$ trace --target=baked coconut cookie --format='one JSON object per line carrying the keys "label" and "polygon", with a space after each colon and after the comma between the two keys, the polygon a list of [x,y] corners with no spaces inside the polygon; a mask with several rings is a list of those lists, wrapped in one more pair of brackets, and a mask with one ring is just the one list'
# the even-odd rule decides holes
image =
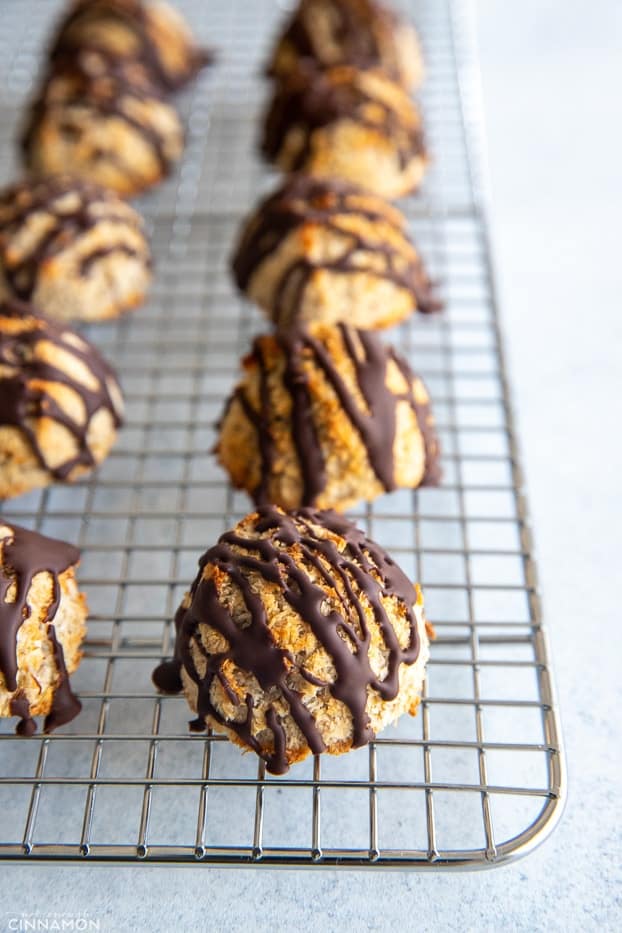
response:
{"label": "baked coconut cookie", "polygon": [[0,517],[0,717],[18,717],[17,734],[30,736],[37,730],[33,716],[45,715],[44,731],[49,732],[73,719],[80,712],[81,704],[71,691],[69,676],[78,666],[81,657],[80,646],[85,634],[87,610],[84,596],[79,591],[74,572],[81,555],[70,545],[5,522]]}
{"label": "baked coconut cookie", "polygon": [[378,71],[365,71],[349,66],[339,66],[322,71],[307,66],[277,84],[265,118],[262,148],[265,156],[285,172],[301,171],[315,176],[342,179],[364,187],[378,195],[390,198],[400,197],[417,189],[422,181],[427,163],[420,113],[404,89]]}
{"label": "baked coconut cookie", "polygon": [[390,490],[439,482],[439,449],[426,387],[393,348],[382,343],[376,334],[339,325],[316,324],[275,335],[260,336],[255,340],[251,353],[243,360],[243,377],[226,404],[215,453],[236,487],[245,489],[258,504],[274,503],[286,509],[308,506],[343,511],[361,500],[371,500]]}
{"label": "baked coconut cookie", "polygon": [[177,90],[190,81],[211,59],[210,53],[197,45],[189,27],[176,9],[167,3],[144,0],[74,0],[60,24],[51,48],[51,58],[54,63],[70,61],[83,50],[95,50],[115,61],[139,62],[149,71],[151,78],[167,91]]}
{"label": "baked coconut cookie", "polygon": [[408,236],[404,216],[386,201],[346,182],[296,175],[290,177],[281,189],[261,203],[245,224],[232,263],[234,278],[240,290],[261,307],[281,329],[300,322],[346,322],[358,328],[371,329],[395,325],[415,310],[431,312],[441,307],[419,256]]}
{"label": "baked coconut cookie", "polygon": [[81,336],[35,315],[31,307],[17,302],[0,304],[0,498],[12,497],[56,481],[71,482],[92,469],[106,457],[115,441],[123,410],[122,395],[114,373],[95,348]]}
{"label": "baked coconut cookie", "polygon": [[16,298],[33,303],[47,315],[61,321],[73,320],[94,321],[116,317],[143,302],[151,277],[151,257],[141,218],[137,212],[109,190],[64,175],[47,179],[26,181],[0,192],[0,298]]}
{"label": "baked coconut cookie", "polygon": [[416,31],[411,25],[382,4],[373,0],[301,0],[276,43],[267,68],[267,75],[282,79],[299,69],[301,64],[309,59],[322,68],[345,64],[364,69],[379,69],[407,88],[416,89],[422,82],[424,69],[421,51]]}
{"label": "baked coconut cookie", "polygon": [[311,754],[340,754],[364,745],[405,712],[416,714],[429,650],[422,595],[384,551],[338,514],[305,509],[288,514],[269,505],[246,517],[201,558],[199,572],[176,617],[177,632],[175,658],[156,669],[153,683],[167,693],[182,690],[197,718],[190,727],[198,732],[211,727],[245,749],[252,749],[265,760],[268,770],[279,775]]}
{"label": "baked coconut cookie", "polygon": [[22,150],[27,169],[35,176],[62,174],[70,166],[73,175],[109,188],[125,197],[133,196],[162,181],[183,152],[184,134],[177,110],[161,96],[160,90],[148,82],[140,66],[109,66],[96,52],[73,64],[50,73],[31,109],[22,139]]}

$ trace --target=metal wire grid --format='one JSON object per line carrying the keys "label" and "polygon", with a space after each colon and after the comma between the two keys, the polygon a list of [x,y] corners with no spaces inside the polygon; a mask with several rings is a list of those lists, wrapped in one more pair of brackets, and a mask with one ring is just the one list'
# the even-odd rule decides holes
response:
{"label": "metal wire grid", "polygon": [[[182,101],[189,120],[188,151],[178,176],[140,203],[151,228],[158,270],[149,306],[126,320],[89,331],[121,373],[129,415],[117,449],[96,475],[72,488],[53,488],[6,503],[2,514],[24,524],[78,543],[84,554],[79,578],[92,606],[85,658],[73,680],[84,704],[83,715],[57,734],[17,740],[5,720],[0,728],[0,859],[100,860],[278,866],[487,867],[527,852],[553,828],[564,798],[563,760],[498,328],[475,145],[480,120],[472,90],[473,59],[460,2],[403,3],[416,20],[427,52],[428,80],[422,99],[435,163],[423,194],[404,205],[429,266],[442,283],[448,308],[442,317],[411,321],[391,335],[429,383],[443,443],[445,476],[441,489],[394,493],[352,514],[425,588],[427,610],[437,629],[420,715],[387,730],[371,745],[342,757],[313,759],[276,778],[219,736],[188,735],[185,700],[155,696],[149,679],[154,664],[172,651],[172,615],[204,548],[248,509],[246,497],[233,493],[210,457],[213,425],[252,333],[261,328],[260,317],[234,294],[225,264],[241,216],[271,179],[252,154],[263,89],[255,74],[282,8],[269,1],[214,0],[183,3],[196,31],[220,49],[220,64]],[[19,111],[13,100],[27,93],[55,5],[35,0],[5,0],[0,45],[3,173],[11,177],[11,137]]]}

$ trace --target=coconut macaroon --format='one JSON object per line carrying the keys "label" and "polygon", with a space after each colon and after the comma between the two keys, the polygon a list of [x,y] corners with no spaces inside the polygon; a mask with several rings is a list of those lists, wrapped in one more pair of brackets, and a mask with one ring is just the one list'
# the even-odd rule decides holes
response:
{"label": "coconut macaroon", "polygon": [[307,66],[277,84],[265,118],[262,148],[265,156],[286,172],[302,171],[315,176],[339,178],[362,186],[378,195],[391,198],[402,196],[417,189],[422,181],[427,163],[420,112],[404,89],[378,71],[365,71],[349,66],[339,66],[322,71]]}
{"label": "coconut macaroon", "polygon": [[421,260],[407,233],[405,217],[386,201],[348,183],[297,175],[289,178],[281,189],[261,203],[245,224],[232,261],[233,274],[239,289],[260,306],[279,327],[286,328],[297,322],[346,322],[358,328],[381,328],[397,324],[413,311],[432,312],[441,307]]}
{"label": "coconut macaroon", "polygon": [[81,704],[71,691],[69,676],[78,666],[81,657],[80,646],[85,634],[87,610],[85,599],[78,589],[75,570],[80,558],[79,552],[72,546],[0,520],[0,717],[20,717],[16,732],[21,735],[31,735],[37,730],[33,716],[45,715],[44,731],[49,732],[73,719],[80,711]]}
{"label": "coconut macaroon", "polygon": [[96,321],[115,317],[142,303],[151,279],[151,256],[141,217],[136,211],[109,190],[65,176],[58,176],[47,179],[25,181],[0,192],[0,299],[10,297],[33,303],[47,315],[61,321],[73,320]]}
{"label": "coconut macaroon", "polygon": [[52,44],[50,56],[54,63],[71,60],[84,50],[95,50],[116,61],[140,62],[148,69],[152,79],[167,91],[177,90],[191,80],[203,66],[209,63],[211,55],[196,44],[190,29],[178,11],[167,3],[144,0],[74,0],[60,24]]}
{"label": "coconut macaroon", "polygon": [[182,154],[184,143],[184,132],[176,109],[162,98],[160,90],[148,81],[141,65],[111,65],[97,53],[92,53],[69,65],[54,71],[48,77],[31,107],[22,139],[22,149],[26,167],[35,176],[62,174],[70,166],[73,175],[109,188],[125,197],[133,196],[162,181]]}
{"label": "coconut macaroon", "polygon": [[392,489],[439,482],[438,445],[426,387],[393,348],[382,343],[374,332],[355,330],[344,325],[315,324],[276,335],[259,336],[254,342],[251,353],[243,360],[244,376],[227,402],[221,422],[215,453],[236,487],[245,489],[258,504],[273,503],[288,509],[306,506],[343,511],[360,500],[371,500]]}
{"label": "coconut macaroon", "polygon": [[208,727],[225,734],[243,749],[252,749],[265,760],[268,770],[278,775],[313,753],[341,754],[372,741],[377,733],[404,713],[416,714],[429,651],[422,595],[387,554],[348,521],[334,513],[305,509],[288,514],[271,505],[246,517],[201,558],[199,572],[176,617],[177,632],[175,658],[158,666],[153,676],[155,685],[165,692],[178,693],[182,688],[197,718],[190,726],[199,732]]}
{"label": "coconut macaroon", "polygon": [[36,316],[32,308],[17,302],[0,303],[0,498],[12,497],[56,481],[71,482],[92,469],[105,458],[116,440],[117,430],[121,423],[123,406],[121,391],[113,371],[92,345],[79,335]]}
{"label": "coconut macaroon", "polygon": [[305,60],[312,59],[320,68],[344,64],[364,68],[378,68],[408,89],[415,89],[422,83],[424,67],[420,46],[415,28],[377,0],[300,0],[284,30],[278,39],[266,70],[268,75],[281,79],[296,71]]}

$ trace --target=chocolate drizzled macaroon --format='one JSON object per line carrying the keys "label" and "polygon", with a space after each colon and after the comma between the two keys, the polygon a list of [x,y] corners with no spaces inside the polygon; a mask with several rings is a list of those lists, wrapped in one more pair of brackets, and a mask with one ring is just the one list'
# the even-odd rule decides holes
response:
{"label": "chocolate drizzled macaroon", "polygon": [[281,79],[296,71],[305,60],[312,59],[320,68],[344,64],[364,69],[377,68],[407,88],[414,89],[421,84],[423,76],[423,62],[418,38],[414,28],[377,0],[301,0],[277,42],[267,68],[268,75]]}
{"label": "chocolate drizzled macaroon", "polygon": [[61,321],[75,319],[90,321],[112,318],[142,303],[151,278],[151,256],[140,215],[109,190],[65,176],[57,176],[48,179],[26,181],[0,192],[0,299],[10,297],[33,303],[47,315]]}
{"label": "chocolate drizzled macaroon", "polygon": [[274,503],[288,509],[306,506],[344,510],[360,500],[371,500],[389,490],[435,483],[439,480],[438,447],[427,391],[420,378],[413,374],[405,361],[371,331],[358,331],[343,325],[316,324],[277,335],[258,337],[244,362],[243,378],[226,404],[215,453],[236,487],[245,489],[258,504]]}
{"label": "chocolate drizzled macaroon", "polygon": [[198,47],[187,24],[177,10],[164,2],[150,2],[146,0],[74,0],[59,26],[49,54],[54,64],[70,62],[83,50],[95,50],[115,61],[140,62],[149,72],[153,81],[167,91],[177,90],[193,78],[202,67],[209,63],[211,56],[207,51]]}
{"label": "chocolate drizzled macaroon", "polygon": [[427,313],[441,308],[418,254],[407,235],[405,217],[386,201],[348,183],[296,175],[289,178],[281,189],[261,203],[245,225],[232,262],[234,277],[239,288],[264,309],[279,328],[287,328],[297,322],[325,321],[331,323],[343,321],[360,328],[392,327],[416,309]]}
{"label": "chocolate drizzled macaroon", "polygon": [[174,107],[164,100],[159,89],[148,82],[141,66],[125,65],[111,66],[97,53],[91,53],[51,73],[32,106],[22,140],[22,148],[26,166],[33,175],[42,176],[64,173],[70,165],[72,174],[112,189],[122,196],[130,197],[158,183],[167,175],[183,151],[184,136],[179,117]]}
{"label": "chocolate drizzled macaroon", "polygon": [[190,727],[198,731],[211,727],[245,749],[252,749],[265,760],[269,771],[280,774],[312,753],[340,754],[370,742],[380,730],[406,712],[416,714],[429,648],[421,593],[384,552],[351,523],[332,512],[318,512],[308,509],[287,514],[269,505],[246,517],[201,558],[199,572],[176,617],[177,634],[175,658],[154,671],[155,686],[166,692],[184,692],[197,717]]}
{"label": "chocolate drizzled macaroon", "polygon": [[32,308],[16,302],[0,303],[0,498],[15,496],[56,481],[71,482],[103,460],[114,443],[122,415],[122,397],[115,375],[96,349],[81,336],[36,316]]}
{"label": "chocolate drizzled macaroon", "polygon": [[81,704],[71,691],[69,676],[78,666],[81,657],[80,646],[84,637],[87,612],[85,598],[79,591],[74,572],[80,558],[79,552],[69,545],[0,520],[0,717],[20,717],[16,730],[19,735],[31,735],[37,730],[33,716],[45,715],[44,731],[49,732],[73,719],[80,712]]}
{"label": "chocolate drizzled macaroon", "polygon": [[378,71],[364,71],[348,66],[338,66],[322,72],[306,66],[277,85],[265,119],[262,149],[266,157],[287,172],[301,171],[315,176],[339,178],[362,186],[381,196],[390,198],[399,197],[415,190],[421,183],[427,163],[420,113],[403,88]]}

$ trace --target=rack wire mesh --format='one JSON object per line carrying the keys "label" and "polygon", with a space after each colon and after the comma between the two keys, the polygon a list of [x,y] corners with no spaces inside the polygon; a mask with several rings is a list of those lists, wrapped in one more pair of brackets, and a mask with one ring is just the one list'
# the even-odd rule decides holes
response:
{"label": "rack wire mesh", "polygon": [[[420,715],[387,730],[368,747],[341,757],[309,760],[279,778],[217,735],[189,735],[185,700],[155,695],[149,673],[172,649],[172,614],[195,571],[197,556],[249,508],[245,497],[232,491],[210,456],[215,419],[261,317],[235,294],[227,274],[227,257],[240,219],[273,180],[255,156],[255,138],[265,90],[257,72],[284,5],[270,0],[188,0],[183,6],[197,34],[219,49],[219,62],[181,101],[189,126],[186,156],[177,175],[140,203],[151,232],[158,269],[149,305],[126,319],[88,332],[119,369],[128,403],[128,420],[117,447],[96,474],[72,488],[56,487],[6,503],[1,514],[33,528],[78,543],[84,555],[79,577],[92,607],[84,660],[73,680],[83,702],[82,716],[56,734],[18,740],[5,720],[0,728],[0,858],[285,866],[487,867],[524,853],[549,833],[561,813],[565,790],[563,758],[495,303],[478,144],[480,125],[467,13],[461,0],[423,0],[401,4],[417,23],[426,53],[428,79],[421,97],[434,164],[422,194],[403,202],[414,236],[444,291],[444,315],[410,321],[391,334],[429,384],[443,444],[444,478],[441,488],[393,493],[352,514],[424,587],[428,613],[437,630]],[[3,180],[15,177],[13,141],[22,106],[36,78],[45,38],[59,5],[44,0],[4,0],[0,36],[0,170]]]}

